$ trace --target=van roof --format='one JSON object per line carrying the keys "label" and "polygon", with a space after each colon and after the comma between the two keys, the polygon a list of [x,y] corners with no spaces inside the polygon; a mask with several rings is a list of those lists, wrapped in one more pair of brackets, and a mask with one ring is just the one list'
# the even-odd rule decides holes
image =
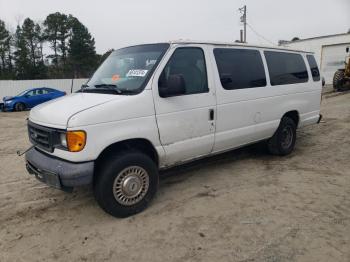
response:
{"label": "van roof", "polygon": [[207,41],[201,41],[189,40],[185,40],[179,39],[181,40],[176,40],[170,41],[167,43],[174,44],[206,44],[220,46],[248,47],[257,48],[272,49],[284,51],[289,51],[302,53],[306,53],[313,54],[313,52],[309,51],[300,50],[276,46],[272,46],[256,45],[244,43],[236,42],[227,42]]}

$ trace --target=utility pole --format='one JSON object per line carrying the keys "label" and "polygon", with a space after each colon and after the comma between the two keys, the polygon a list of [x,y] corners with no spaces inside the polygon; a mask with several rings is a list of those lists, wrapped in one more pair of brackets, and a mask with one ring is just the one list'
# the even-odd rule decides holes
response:
{"label": "utility pole", "polygon": [[240,18],[240,20],[243,24],[243,40],[241,35],[241,42],[247,43],[245,42],[247,42],[246,35],[247,17],[247,8],[245,4],[242,8],[239,8],[239,12],[243,15]]}

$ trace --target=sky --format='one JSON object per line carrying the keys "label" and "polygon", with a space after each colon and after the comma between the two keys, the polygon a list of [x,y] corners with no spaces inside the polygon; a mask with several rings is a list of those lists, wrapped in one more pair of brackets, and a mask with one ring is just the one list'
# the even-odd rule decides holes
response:
{"label": "sky", "polygon": [[347,32],[350,28],[350,0],[197,0],[100,0],[96,1],[80,0],[0,0],[0,19],[5,21],[8,27],[12,30],[28,16],[35,21],[43,21],[48,14],[55,12],[61,12],[67,14],[71,14],[79,19],[89,30],[95,39],[97,52],[101,54],[112,48],[116,49],[134,44],[158,42],[181,39],[221,41],[229,42],[239,39],[239,31],[242,27],[238,8],[247,5],[247,21],[249,25],[247,29],[247,43],[268,45],[272,42],[276,44],[280,39],[289,40],[295,37],[303,38]]}

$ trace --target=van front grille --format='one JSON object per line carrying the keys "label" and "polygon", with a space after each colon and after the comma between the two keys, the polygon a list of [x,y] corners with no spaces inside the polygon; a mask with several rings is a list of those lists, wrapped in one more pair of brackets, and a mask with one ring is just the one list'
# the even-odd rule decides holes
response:
{"label": "van front grille", "polygon": [[54,129],[52,129],[35,124],[29,121],[28,122],[28,131],[29,139],[31,143],[40,148],[46,151],[53,152],[52,133],[53,135]]}

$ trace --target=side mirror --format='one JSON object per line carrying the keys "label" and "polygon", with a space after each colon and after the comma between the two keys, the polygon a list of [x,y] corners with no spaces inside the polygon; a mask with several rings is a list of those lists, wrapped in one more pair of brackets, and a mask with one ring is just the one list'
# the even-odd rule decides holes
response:
{"label": "side mirror", "polygon": [[30,96],[27,94],[24,95],[25,98],[29,98]]}
{"label": "side mirror", "polygon": [[179,74],[175,74],[173,75],[169,75],[168,79],[162,83],[159,87],[159,95],[164,98],[167,97],[182,95],[186,93],[186,86],[185,81],[183,76]]}
{"label": "side mirror", "polygon": [[349,47],[347,47],[346,50],[347,53],[349,53]]}

